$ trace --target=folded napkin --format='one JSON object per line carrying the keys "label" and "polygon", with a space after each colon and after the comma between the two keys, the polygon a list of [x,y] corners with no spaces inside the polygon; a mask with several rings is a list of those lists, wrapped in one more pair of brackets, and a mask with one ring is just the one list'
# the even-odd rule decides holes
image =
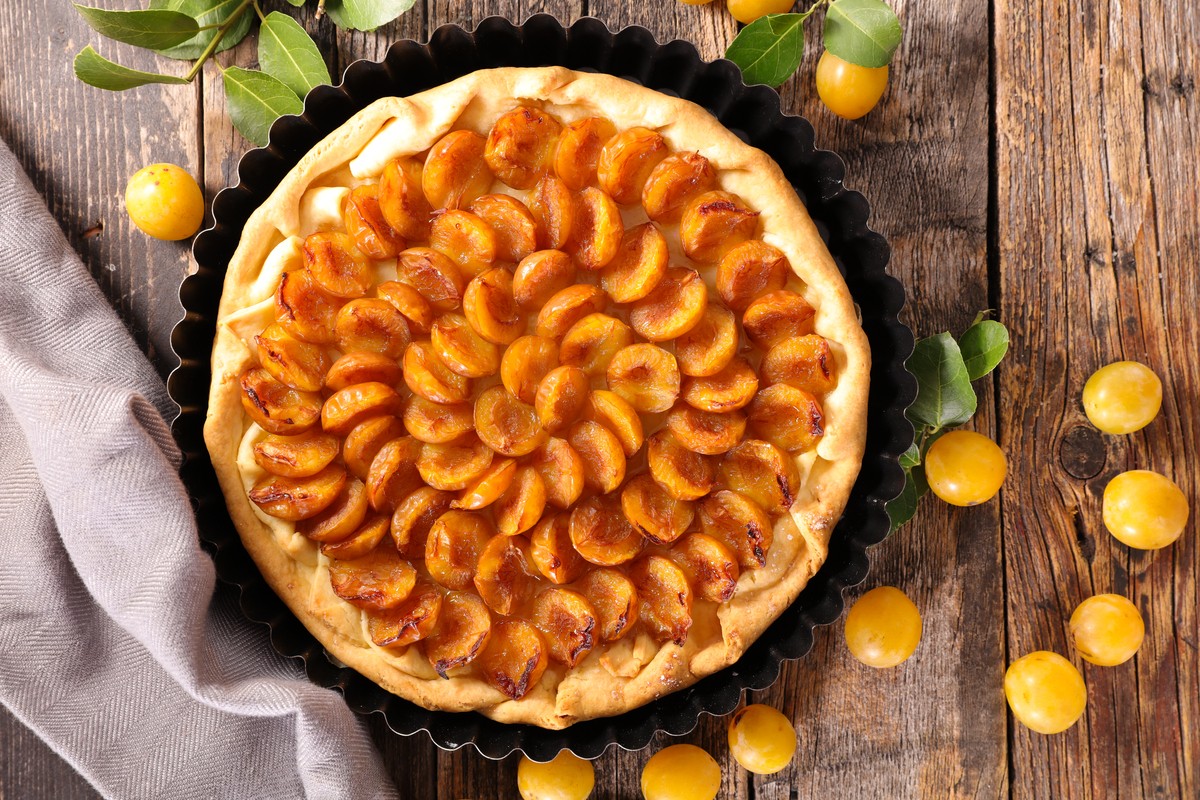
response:
{"label": "folded napkin", "polygon": [[0,701],[108,797],[130,798],[379,798],[396,796],[366,731],[337,694],[308,683],[297,665],[270,651],[265,631],[240,619],[230,598],[214,599],[214,566],[199,547],[193,514],[177,471],[181,459],[165,421],[176,413],[163,385],[95,285],[7,147],[0,141],[0,551]]}

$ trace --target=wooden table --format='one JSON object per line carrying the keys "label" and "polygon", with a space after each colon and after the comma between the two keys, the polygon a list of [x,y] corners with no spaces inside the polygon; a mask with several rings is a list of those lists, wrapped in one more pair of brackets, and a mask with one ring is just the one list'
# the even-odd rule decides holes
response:
{"label": "wooden table", "polygon": [[[789,771],[753,779],[727,756],[723,720],[706,718],[688,739],[711,750],[724,766],[724,798],[1195,798],[1200,792],[1200,535],[1193,524],[1180,542],[1160,553],[1132,552],[1108,536],[1100,520],[1101,489],[1118,471],[1143,466],[1175,477],[1200,512],[1200,232],[1200,94],[1200,5],[1188,0],[893,1],[907,29],[883,105],[858,124],[835,119],[814,99],[815,35],[800,74],[782,88],[784,108],[812,119],[820,146],[837,150],[848,162],[848,183],[866,194],[894,251],[892,268],[909,290],[908,321],[920,335],[963,329],[979,309],[994,308],[1013,331],[1013,349],[986,393],[976,427],[999,439],[1012,470],[1000,501],[960,511],[928,499],[914,522],[873,551],[873,571],[863,588],[892,583],[910,593],[924,614],[924,639],[915,657],[898,669],[874,672],[851,659],[837,627],[818,631],[814,651],[753,699],[780,707],[797,721],[800,751]],[[164,376],[174,364],[168,338],[179,313],[175,291],[190,262],[187,246],[152,241],[132,229],[120,202],[126,177],[151,161],[175,161],[202,177],[208,197],[231,180],[246,144],[230,127],[212,65],[194,85],[109,94],[88,88],[71,77],[70,57],[95,36],[58,0],[29,0],[1,17],[0,84],[0,134],[16,152],[107,295]],[[1045,738],[1010,721],[1000,687],[1006,663],[1036,648],[1069,653],[1066,621],[1078,601],[1110,590],[1131,597],[1144,614],[1148,636],[1135,662],[1109,669],[1083,665],[1090,696],[1086,717],[1067,733]],[[396,37],[424,38],[443,22],[471,24],[492,13],[518,20],[542,10],[568,22],[589,13],[612,25],[645,24],[662,39],[686,37],[708,57],[720,56],[737,29],[720,2],[695,8],[670,0],[426,0],[396,23],[372,34],[340,32],[279,1],[268,4],[298,16],[321,44],[334,75],[356,58],[378,58]],[[402,741],[372,722],[373,733],[404,797],[515,797],[516,758],[493,764],[473,752],[441,753],[424,736]],[[1078,401],[1083,383],[1094,368],[1121,357],[1145,361],[1164,379],[1163,413],[1146,431],[1126,437],[1104,437],[1087,424]],[[0,714],[0,798],[79,798],[95,792],[6,712]],[[597,797],[635,797],[645,753],[609,752],[597,762]],[[130,67],[179,69],[110,45]],[[220,60],[251,66],[254,48],[248,41]]]}

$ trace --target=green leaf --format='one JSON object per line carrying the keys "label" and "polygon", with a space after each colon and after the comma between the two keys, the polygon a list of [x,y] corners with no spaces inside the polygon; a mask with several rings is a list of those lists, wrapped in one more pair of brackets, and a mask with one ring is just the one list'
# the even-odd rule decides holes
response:
{"label": "green leaf", "polygon": [[273,122],[282,115],[303,113],[303,104],[293,91],[279,80],[261,72],[231,66],[223,72],[223,80],[229,113],[234,126],[249,140],[260,146],[266,145],[269,140],[269,131]]}
{"label": "green leaf", "polygon": [[415,0],[327,0],[325,10],[339,28],[367,31],[371,31],[395,19],[413,7]]}
{"label": "green leaf", "polygon": [[913,423],[937,429],[966,423],[976,411],[977,401],[959,345],[947,332],[917,341],[913,354],[906,363],[907,368],[918,380],[918,396],[906,414]]}
{"label": "green leaf", "polygon": [[771,86],[778,86],[787,80],[798,68],[802,60],[804,48],[804,28],[805,14],[788,13],[764,16],[743,28],[731,43],[725,55],[741,69],[747,84],[761,83]]}
{"label": "green leaf", "polygon": [[[150,7],[154,9],[165,9],[180,12],[193,18],[199,26],[220,25],[226,22],[236,13],[241,14],[227,31],[214,52],[222,52],[237,45],[249,32],[254,16],[252,8],[248,5],[242,6],[243,0],[151,0]],[[198,58],[217,34],[216,28],[199,31],[196,36],[177,46],[157,50],[161,55],[182,60],[193,60]]]}
{"label": "green leaf", "polygon": [[891,522],[891,532],[895,531],[914,517],[920,500],[928,491],[928,485],[922,467],[918,466],[911,469],[905,469],[905,485],[901,493],[894,499],[886,504],[886,509]]}
{"label": "green leaf", "polygon": [[864,67],[875,68],[886,66],[890,61],[902,38],[902,30],[896,15],[883,0],[836,0],[827,9],[823,36],[825,48],[839,58]]}
{"label": "green leaf", "polygon": [[296,21],[285,14],[276,11],[268,14],[260,28],[258,47],[259,62],[263,71],[279,80],[302,98],[315,86],[331,82],[328,70],[314,41]]}
{"label": "green leaf", "polygon": [[1009,334],[1006,327],[999,322],[988,320],[980,320],[971,325],[959,339],[959,344],[970,380],[975,381],[991,372],[1005,356],[1009,347]]}
{"label": "green leaf", "polygon": [[295,7],[301,7],[305,4],[306,0],[286,0],[289,4]]}
{"label": "green leaf", "polygon": [[199,27],[193,18],[174,11],[162,10],[111,11],[76,4],[75,7],[90,27],[103,36],[123,43],[154,50],[176,46],[196,35]]}
{"label": "green leaf", "polygon": [[[900,465],[907,470],[920,464],[922,459],[922,456],[916,440],[910,447],[910,448],[900,455],[898,460]],[[920,439],[921,431],[917,431],[917,438]]]}
{"label": "green leaf", "polygon": [[113,91],[120,91],[148,84],[187,84],[186,80],[181,77],[144,72],[127,68],[103,58],[89,45],[77,55],[74,61],[74,71],[77,78],[85,83],[98,88]]}

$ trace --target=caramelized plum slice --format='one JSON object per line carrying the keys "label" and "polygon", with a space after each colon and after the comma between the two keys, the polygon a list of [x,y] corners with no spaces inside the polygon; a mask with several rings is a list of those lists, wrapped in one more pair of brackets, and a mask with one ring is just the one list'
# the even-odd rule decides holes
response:
{"label": "caramelized plum slice", "polygon": [[321,420],[321,394],[296,390],[277,380],[264,369],[252,368],[243,373],[240,380],[242,406],[251,419],[269,433],[280,435],[300,435],[313,427]]}
{"label": "caramelized plum slice", "polygon": [[293,337],[279,324],[272,324],[255,338],[258,359],[262,367],[278,380],[301,391],[316,392],[322,388],[324,376],[330,364],[329,358],[322,347]]}
{"label": "caramelized plum slice", "polygon": [[720,455],[733,448],[744,437],[746,426],[746,417],[739,411],[719,413],[704,411],[683,403],[678,403],[667,416],[667,427],[679,442],[688,449],[704,455]]}
{"label": "caramelized plum slice", "polygon": [[270,473],[284,477],[301,478],[313,476],[329,465],[339,453],[339,441],[334,437],[316,431],[296,436],[286,436],[270,435],[253,446],[254,460],[258,466]]}
{"label": "caramelized plum slice", "polygon": [[529,335],[518,338],[507,348],[502,356],[500,370],[502,383],[508,391],[523,402],[533,405],[540,384],[545,375],[558,366],[558,345],[554,340],[539,336]]}
{"label": "caramelized plum slice", "polygon": [[694,510],[690,502],[673,498],[648,474],[642,473],[626,483],[621,495],[622,510],[630,523],[650,542],[658,544],[668,544],[679,538],[693,522]]}
{"label": "caramelized plum slice", "polygon": [[569,514],[558,514],[545,517],[536,525],[531,533],[530,558],[541,574],[552,583],[559,584],[569,583],[579,578],[588,565],[575,549],[569,537]]}
{"label": "caramelized plum slice", "polygon": [[335,392],[353,385],[363,383],[381,383],[392,386],[397,385],[402,379],[403,372],[396,360],[378,353],[368,352],[352,352],[344,355],[334,362],[324,377],[325,388]]}
{"label": "caramelized plum slice", "polygon": [[603,311],[607,305],[608,298],[602,290],[592,284],[576,284],[554,294],[544,305],[538,315],[536,326],[536,331],[539,336],[552,339],[561,338],[577,322],[591,314]]}
{"label": "caramelized plum slice", "polygon": [[333,463],[311,477],[299,478],[290,478],[279,476],[267,476],[257,482],[249,492],[249,498],[265,513],[276,518],[294,522],[316,516],[335,502],[347,481],[346,470],[340,465]]}
{"label": "caramelized plum slice", "polygon": [[409,435],[384,443],[371,463],[366,480],[368,498],[373,509],[380,513],[391,514],[399,502],[420,486],[421,477],[417,469],[417,463],[422,451],[422,444]]}
{"label": "caramelized plum slice", "polygon": [[555,159],[555,170],[567,187],[577,192],[597,180],[597,166],[602,150],[606,143],[616,135],[616,128],[610,120],[598,116],[578,120],[565,128],[560,137]]}
{"label": "caramelized plum slice", "polygon": [[779,249],[760,240],[752,239],[741,244],[728,251],[722,258],[717,267],[716,282],[718,293],[729,307],[742,312],[756,299],[766,294],[783,289],[792,270],[789,260]]}
{"label": "caramelized plum slice", "polygon": [[353,239],[346,233],[323,231],[308,236],[301,247],[306,267],[320,287],[330,294],[344,298],[355,298],[364,296],[374,283],[374,271],[371,263],[356,246]]}
{"label": "caramelized plum slice", "polygon": [[582,412],[590,391],[590,381],[586,372],[575,366],[563,366],[550,371],[542,380],[535,398],[535,410],[542,427],[550,433],[555,433],[577,420]]}
{"label": "caramelized plum slice", "polygon": [[809,392],[781,383],[770,386],[759,392],[748,408],[748,417],[758,436],[789,452],[801,452],[813,448],[824,434],[824,419],[820,404]]}
{"label": "caramelized plum slice", "polygon": [[812,334],[782,341],[770,349],[764,357],[760,367],[764,382],[768,384],[785,383],[815,395],[822,395],[832,390],[836,384],[836,377],[834,373],[834,361],[827,341],[819,335]]}
{"label": "caramelized plum slice", "polygon": [[714,537],[701,533],[692,533],[676,543],[669,555],[685,572],[696,596],[717,603],[727,602],[735,593],[740,572],[738,561],[730,548]]}
{"label": "caramelized plum slice", "polygon": [[612,359],[607,371],[607,383],[610,389],[640,411],[654,413],[666,411],[673,405],[680,392],[680,375],[675,356],[657,345],[646,343],[639,343],[622,348]]}
{"label": "caramelized plum slice", "polygon": [[320,544],[321,553],[331,559],[350,561],[366,557],[375,551],[388,532],[389,522],[387,516],[369,516],[350,536],[340,541]]}
{"label": "caramelized plum slice", "polygon": [[429,203],[436,209],[446,208],[455,209],[467,206],[490,189],[493,181],[493,176],[484,158],[486,139],[477,133],[466,130],[456,130],[445,135],[430,149],[425,161],[421,176],[422,190]]}
{"label": "caramelized plum slice", "polygon": [[483,651],[491,635],[492,622],[490,613],[482,599],[473,593],[463,592],[449,592],[444,597],[436,626],[424,641],[424,648],[427,659],[439,676],[449,678],[448,671],[470,664]]}
{"label": "caramelized plum slice", "polygon": [[642,127],[634,127],[620,132],[604,145],[597,166],[597,176],[600,187],[622,205],[634,205],[640,203],[644,187],[651,172],[670,152],[662,136],[655,131]]}
{"label": "caramelized plum slice", "polygon": [[364,480],[368,477],[371,465],[383,446],[389,442],[405,436],[406,432],[404,425],[396,416],[382,415],[368,418],[357,425],[347,434],[342,448],[345,464],[352,474]]}
{"label": "caramelized plum slice", "polygon": [[510,196],[501,194],[491,194],[480,197],[470,205],[471,212],[487,223],[495,233],[496,257],[501,260],[516,263],[533,253],[537,246],[537,224],[531,212],[522,202]]}
{"label": "caramelized plum slice", "polygon": [[499,499],[493,508],[493,512],[497,527],[500,533],[507,536],[514,536],[532,528],[543,515],[547,500],[547,490],[544,482],[537,470],[529,465],[518,469],[510,487]]}
{"label": "caramelized plum slice", "polygon": [[768,514],[758,503],[736,491],[722,490],[704,499],[699,505],[699,519],[702,532],[720,541],[732,550],[741,566],[748,569],[760,568],[766,564],[767,552],[773,542],[773,531]]}
{"label": "caramelized plum slice", "polygon": [[576,422],[568,431],[567,441],[580,457],[583,463],[585,485],[601,493],[613,492],[621,483],[625,476],[626,464],[624,452],[620,442],[615,435],[603,425],[589,420]]}
{"label": "caramelized plum slice", "polygon": [[332,344],[334,340],[334,325],[337,312],[344,301],[323,290],[308,269],[299,269],[283,273],[275,297],[276,321],[295,337],[316,344]]}
{"label": "caramelized plum slice", "polygon": [[561,342],[559,357],[563,364],[580,368],[588,375],[604,375],[613,357],[617,352],[633,343],[633,332],[623,321],[605,314],[595,313],[582,318],[568,329]]}
{"label": "caramelized plum slice", "polygon": [[578,202],[576,197],[559,178],[553,175],[547,175],[539,181],[527,199],[528,205],[537,225],[537,243],[540,248],[547,249],[563,250],[568,244],[572,235],[578,213]]}
{"label": "caramelized plum slice", "polygon": [[592,605],[595,611],[598,624],[596,634],[601,641],[612,642],[621,638],[637,623],[639,600],[636,588],[631,580],[618,570],[602,568],[590,570],[579,583],[578,589]]}
{"label": "caramelized plum slice", "polygon": [[452,260],[437,250],[427,247],[413,247],[402,252],[397,261],[397,271],[400,281],[416,289],[436,311],[452,311],[460,305],[466,282],[460,269]]}
{"label": "caramelized plum slice", "polygon": [[736,318],[727,308],[711,303],[706,309],[702,318],[695,326],[677,339],[675,348],[680,370],[684,375],[701,377],[714,376],[730,364],[737,352],[739,339]]}
{"label": "caramelized plum slice", "polygon": [[456,313],[445,313],[434,322],[430,331],[430,343],[442,362],[455,372],[466,377],[479,378],[495,374],[500,367],[501,355],[499,348],[493,343],[483,338],[472,328],[463,315]]}
{"label": "caramelized plum slice", "polygon": [[360,480],[350,479],[334,502],[318,515],[295,523],[297,532],[314,541],[321,543],[334,543],[342,541],[354,534],[364,523],[369,507],[365,486]]}
{"label": "caramelized plum slice", "polygon": [[745,495],[759,504],[769,513],[779,515],[786,513],[794,502],[799,488],[800,481],[798,469],[792,457],[771,443],[761,440],[747,439],[725,455],[720,465],[720,476],[728,487]]}
{"label": "caramelized plum slice", "polygon": [[647,445],[647,456],[650,473],[671,497],[681,500],[694,500],[706,494],[712,489],[715,477],[712,463],[707,457],[688,449],[668,430],[660,430],[649,438]]}
{"label": "caramelized plum slice", "polygon": [[343,215],[346,229],[359,250],[370,259],[379,260],[393,258],[407,246],[403,237],[394,231],[383,216],[378,199],[378,186],[374,184],[365,184],[354,188],[346,199]]}
{"label": "caramelized plum slice", "polygon": [[480,669],[488,683],[510,699],[517,700],[523,697],[540,681],[548,662],[547,648],[541,635],[533,625],[521,619],[512,618],[502,620],[495,625],[491,638],[480,658]]}
{"label": "caramelized plum slice", "polygon": [[656,165],[648,177],[642,192],[642,204],[649,218],[662,224],[671,224],[679,222],[685,207],[696,197],[717,188],[717,173],[707,158],[695,153],[682,153],[668,156]]}
{"label": "caramelized plum slice", "polygon": [[642,299],[654,289],[666,273],[669,257],[669,252],[666,239],[653,223],[648,222],[625,231],[616,256],[601,272],[601,285],[615,303],[629,303]]}
{"label": "caramelized plum slice", "polygon": [[412,565],[391,548],[379,548],[366,556],[352,560],[334,559],[329,566],[331,585],[334,592],[344,600],[361,608],[381,611],[397,607],[409,597],[416,583],[416,573]]}
{"label": "caramelized plum slice", "polygon": [[413,395],[409,400],[403,416],[404,425],[408,432],[421,442],[433,444],[443,444],[451,442],[461,437],[473,429],[474,423],[472,403],[437,404],[419,395]]}
{"label": "caramelized plum slice", "polygon": [[589,395],[588,404],[584,410],[584,418],[602,425],[616,436],[625,455],[630,458],[640,449],[644,441],[644,429],[637,411],[627,400],[612,391],[604,390],[595,390]]}
{"label": "caramelized plum slice", "polygon": [[421,163],[411,158],[396,158],[385,166],[378,185],[378,197],[380,209],[384,218],[393,230],[409,240],[427,240],[429,236],[429,224],[432,211],[422,187],[423,179]]}
{"label": "caramelized plum slice", "polygon": [[488,468],[476,479],[459,493],[458,497],[450,504],[452,508],[467,510],[477,510],[491,505],[502,497],[512,484],[517,472],[517,461],[509,458],[493,459]]}
{"label": "caramelized plum slice", "polygon": [[489,540],[496,534],[486,517],[474,512],[450,510],[443,513],[431,526],[425,542],[425,565],[434,581],[448,589],[465,590],[474,587],[473,581],[481,555]]}
{"label": "caramelized plum slice", "polygon": [[707,306],[708,292],[704,281],[695,270],[681,267],[670,267],[651,293],[633,305],[630,314],[630,323],[636,332],[650,341],[659,342],[677,338],[693,328],[703,317]]}
{"label": "caramelized plum slice", "polygon": [[388,281],[377,285],[376,290],[379,298],[389,303],[405,317],[411,331],[427,334],[432,324],[434,317],[433,305],[415,288],[399,281]]}
{"label": "caramelized plum slice", "polygon": [[682,398],[689,404],[701,410],[720,413],[742,409],[751,402],[758,388],[758,378],[749,362],[740,356],[731,361],[724,369],[708,377],[690,377],[683,383]]}
{"label": "caramelized plum slice", "polygon": [[646,555],[630,567],[629,576],[636,588],[639,604],[639,620],[657,642],[671,642],[682,647],[686,641],[692,622],[692,590],[685,573],[679,566],[664,556]]}
{"label": "caramelized plum slice", "polygon": [[750,341],[766,352],[784,340],[812,334],[815,311],[798,293],[782,290],[763,295],[749,305],[743,315],[743,327]]}
{"label": "caramelized plum slice", "polygon": [[531,454],[530,465],[538,471],[545,485],[547,502],[559,508],[568,508],[581,496],[584,486],[584,464],[582,458],[566,440],[550,436],[547,441]]}
{"label": "caramelized plum slice", "polygon": [[463,297],[463,312],[468,321],[480,336],[496,344],[509,345],[525,332],[525,322],[516,305],[513,295],[513,276],[507,269],[497,267],[489,270],[479,275],[468,284]]}
{"label": "caramelized plum slice", "polygon": [[423,558],[429,532],[435,522],[450,509],[452,498],[451,494],[426,486],[422,486],[411,493],[398,504],[391,519],[390,533],[398,551],[407,558],[414,559]]}
{"label": "caramelized plum slice", "polygon": [[368,632],[374,644],[381,647],[402,648],[428,637],[437,624],[444,595],[435,585],[426,581],[419,581],[406,600],[388,611],[374,612],[368,615]]}
{"label": "caramelized plum slice", "polygon": [[533,601],[531,621],[543,634],[547,643],[550,657],[570,668],[575,666],[594,647],[597,625],[596,612],[591,603],[582,595],[574,591],[558,587],[552,587],[541,591]]}
{"label": "caramelized plum slice", "polygon": [[495,123],[488,136],[485,149],[485,159],[493,174],[503,182],[514,189],[529,189],[551,169],[562,126],[553,116],[537,108],[521,106],[501,116]]}
{"label": "caramelized plum slice", "polygon": [[496,258],[498,245],[496,234],[490,225],[475,214],[460,210],[447,210],[438,214],[432,222],[429,243],[432,248],[444,254],[459,267],[464,275],[475,276],[491,268]]}
{"label": "caramelized plum slice", "polygon": [[457,491],[465,488],[477,480],[490,467],[495,453],[474,434],[467,434],[458,442],[443,444],[424,444],[417,465],[421,477],[429,485],[445,491]]}
{"label": "caramelized plum slice", "polygon": [[631,560],[641,552],[645,543],[644,539],[625,517],[616,498],[592,497],[576,505],[570,514],[569,533],[573,546],[583,558],[592,563],[603,566],[614,566]]}
{"label": "caramelized plum slice", "polygon": [[753,211],[736,195],[722,191],[710,191],[696,197],[688,203],[683,212],[679,231],[683,249],[690,259],[702,263],[717,263],[726,252],[755,236],[758,228],[758,213]]}
{"label": "caramelized plum slice", "polygon": [[369,417],[384,415],[399,416],[403,411],[403,401],[399,394],[388,385],[375,382],[368,382],[349,386],[336,392],[325,401],[321,411],[322,426],[326,432],[339,436],[345,436],[355,427]]}
{"label": "caramelized plum slice", "polygon": [[475,588],[490,608],[498,614],[506,616],[513,613],[525,603],[537,583],[530,574],[526,552],[529,543],[523,537],[498,534],[490,539],[481,551],[473,581]]}
{"label": "caramelized plum slice", "polygon": [[539,309],[556,293],[566,288],[574,283],[576,272],[574,263],[567,254],[559,250],[541,250],[524,257],[517,266],[513,279],[513,294],[515,302],[522,308],[530,311]]}
{"label": "caramelized plum slice", "polygon": [[582,269],[590,271],[600,271],[615,258],[622,242],[624,231],[624,225],[618,205],[607,193],[594,187],[587,187],[577,196],[574,209],[574,223],[571,231],[568,249]]}
{"label": "caramelized plum slice", "polygon": [[411,340],[411,336],[406,319],[396,308],[386,301],[375,298],[361,298],[351,301],[341,308],[335,322],[335,332],[338,348],[345,352],[375,352],[392,359],[399,358]]}
{"label": "caramelized plum slice", "polygon": [[451,370],[439,357],[429,341],[413,341],[404,353],[402,365],[405,384],[415,394],[437,404],[448,405],[462,403],[468,400],[471,394],[471,383],[469,379]]}
{"label": "caramelized plum slice", "polygon": [[475,430],[480,439],[496,452],[508,456],[524,456],[534,451],[545,439],[545,434],[541,429],[537,415],[534,408],[514,397],[502,386],[492,386],[483,392],[476,400],[474,411]]}

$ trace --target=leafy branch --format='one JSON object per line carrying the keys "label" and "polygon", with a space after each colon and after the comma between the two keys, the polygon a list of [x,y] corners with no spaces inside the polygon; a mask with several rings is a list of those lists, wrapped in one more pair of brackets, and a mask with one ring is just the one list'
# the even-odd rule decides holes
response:
{"label": "leafy branch", "polygon": [[[330,75],[316,43],[295,19],[278,11],[264,15],[256,0],[151,0],[147,9],[113,11],[80,5],[74,6],[90,27],[105,38],[147,50],[169,58],[194,62],[183,76],[134,70],[103,57],[89,44],[74,59],[74,72],[80,80],[99,89],[121,91],[149,84],[190,84],[210,60],[220,69],[230,115],[235,128],[255,144],[266,145],[271,124],[281,115],[302,113],[304,97],[313,87],[330,82]],[[415,0],[317,0],[315,18],[327,14],[338,28],[370,31],[398,17],[414,5]],[[259,23],[258,70],[222,66],[212,57],[240,43],[250,32],[257,16]],[[302,7],[307,0],[287,0],[293,6]]]}
{"label": "leafy branch", "polygon": [[943,434],[970,421],[979,403],[971,383],[989,374],[1002,360],[1009,348],[1009,332],[1003,324],[986,318],[988,312],[981,312],[958,340],[944,332],[918,341],[905,367],[918,381],[918,396],[905,414],[915,427],[915,442],[899,459],[905,474],[905,486],[901,494],[886,505],[893,531],[915,516],[919,501],[928,491],[923,464],[928,448]]}
{"label": "leafy branch", "polygon": [[739,32],[727,50],[726,57],[740,67],[747,82],[778,86],[786,81],[800,66],[804,52],[804,25],[820,8],[826,8],[823,35],[824,48],[844,60],[863,67],[874,68],[886,66],[890,61],[902,38],[902,29],[894,11],[882,0],[817,0],[804,12],[767,15],[749,24]]}

